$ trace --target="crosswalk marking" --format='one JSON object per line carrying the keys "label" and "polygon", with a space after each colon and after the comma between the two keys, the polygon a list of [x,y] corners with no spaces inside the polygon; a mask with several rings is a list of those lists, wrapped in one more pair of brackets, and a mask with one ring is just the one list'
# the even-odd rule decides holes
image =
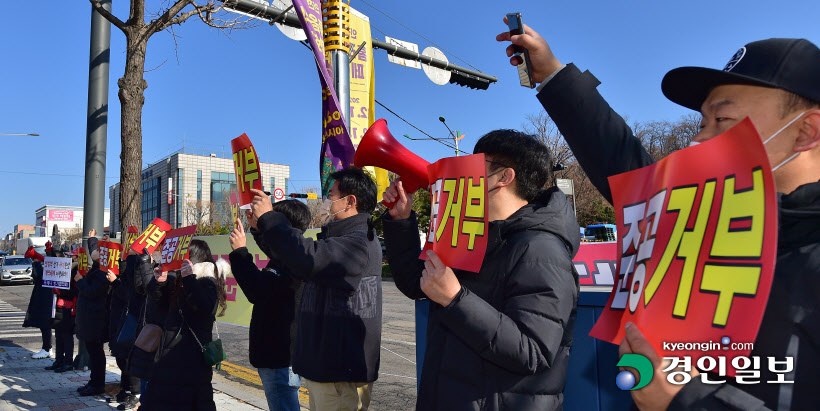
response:
{"label": "crosswalk marking", "polygon": [[25,312],[4,301],[0,300],[0,339],[23,338],[28,338],[41,337],[41,332],[36,329],[23,329],[21,326],[25,316]]}

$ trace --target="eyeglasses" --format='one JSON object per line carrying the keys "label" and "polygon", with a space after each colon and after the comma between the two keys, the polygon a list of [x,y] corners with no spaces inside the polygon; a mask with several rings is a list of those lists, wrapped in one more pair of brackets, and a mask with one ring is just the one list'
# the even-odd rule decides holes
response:
{"label": "eyeglasses", "polygon": [[502,168],[513,168],[509,166],[508,165],[490,160],[485,160],[485,162],[491,163],[497,167]]}

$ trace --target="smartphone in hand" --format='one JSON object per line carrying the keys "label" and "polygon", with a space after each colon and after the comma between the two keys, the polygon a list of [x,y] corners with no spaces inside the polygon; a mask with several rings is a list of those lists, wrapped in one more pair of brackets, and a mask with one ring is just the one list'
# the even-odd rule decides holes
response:
{"label": "smartphone in hand", "polygon": [[[521,56],[522,62],[517,66],[521,85],[530,88],[535,88],[535,84],[530,70],[531,64],[528,50],[520,46],[514,45],[515,52],[514,56]],[[521,13],[510,13],[506,15],[510,34],[511,36],[525,34],[521,17]]]}

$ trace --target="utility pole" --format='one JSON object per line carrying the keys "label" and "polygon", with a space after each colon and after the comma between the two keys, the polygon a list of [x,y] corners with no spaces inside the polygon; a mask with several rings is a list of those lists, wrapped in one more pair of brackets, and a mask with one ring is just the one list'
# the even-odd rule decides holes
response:
{"label": "utility pole", "polygon": [[[98,237],[103,235],[104,227],[105,182],[106,162],[109,78],[110,44],[111,24],[90,6],[92,11],[90,41],[89,74],[85,169],[83,230],[82,241],[84,247],[88,247],[88,232],[92,229],[96,229]],[[102,7],[110,12],[112,0],[100,0]]]}

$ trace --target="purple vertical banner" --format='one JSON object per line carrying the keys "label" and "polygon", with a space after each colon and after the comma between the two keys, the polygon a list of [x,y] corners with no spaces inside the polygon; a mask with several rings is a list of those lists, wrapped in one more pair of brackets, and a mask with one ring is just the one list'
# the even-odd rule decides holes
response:
{"label": "purple vertical banner", "polygon": [[322,109],[322,146],[320,154],[320,171],[323,197],[327,196],[332,182],[329,177],[332,172],[353,165],[355,150],[349,136],[349,132],[343,115],[339,109],[340,106],[328,68],[328,64],[325,59],[321,6],[317,0],[293,0],[294,8],[313,50],[322,85],[322,96],[323,100]]}

